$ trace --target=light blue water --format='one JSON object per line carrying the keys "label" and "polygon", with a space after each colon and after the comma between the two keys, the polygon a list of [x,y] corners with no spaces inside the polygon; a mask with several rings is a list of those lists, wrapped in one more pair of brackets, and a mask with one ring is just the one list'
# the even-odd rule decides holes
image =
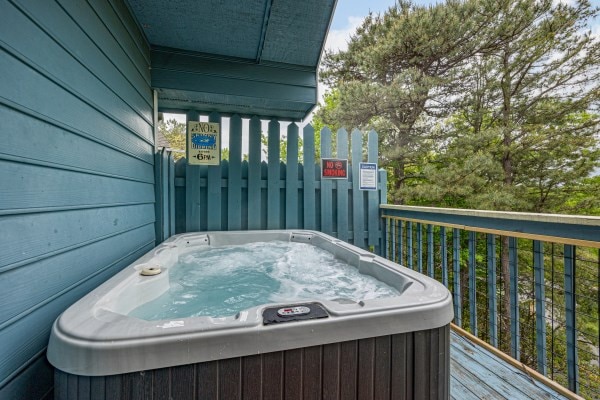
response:
{"label": "light blue water", "polygon": [[266,303],[289,303],[301,300],[333,300],[337,298],[344,298],[356,301],[367,299],[395,296],[399,294],[397,290],[372,277],[360,274],[357,269],[334,258],[331,253],[307,244],[277,241],[268,243],[260,242],[240,246],[210,247],[182,255],[176,264],[169,271],[170,289],[158,298],[133,310],[129,315],[146,320],[153,320],[205,316],[220,317],[234,315],[243,310]]}

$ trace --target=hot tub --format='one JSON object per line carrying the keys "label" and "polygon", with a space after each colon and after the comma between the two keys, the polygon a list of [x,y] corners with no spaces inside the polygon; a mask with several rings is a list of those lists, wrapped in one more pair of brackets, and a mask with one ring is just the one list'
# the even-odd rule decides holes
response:
{"label": "hot tub", "polygon": [[[299,398],[349,399],[400,398],[449,398],[449,324],[453,317],[450,292],[439,282],[320,232],[294,230],[190,233],[173,236],[70,307],[55,321],[48,346],[48,359],[55,368],[55,399],[171,398],[194,399],[262,398],[292,399]],[[195,250],[248,245],[257,242],[285,242],[302,243],[322,249],[366,275],[377,279],[395,290],[395,294],[380,298],[359,299],[331,298],[286,300],[257,305],[229,315],[178,316],[142,319],[131,315],[146,304],[155,301],[171,288],[170,273],[180,258]]]}

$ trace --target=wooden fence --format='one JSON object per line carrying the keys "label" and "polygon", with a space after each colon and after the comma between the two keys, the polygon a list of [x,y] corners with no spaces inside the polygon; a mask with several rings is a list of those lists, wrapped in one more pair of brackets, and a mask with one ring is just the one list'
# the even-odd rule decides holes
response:
{"label": "wooden fence", "polygon": [[[386,175],[384,170],[378,171],[378,191],[362,191],[354,179],[359,173],[359,162],[378,162],[377,133],[372,131],[365,134],[357,129],[350,134],[342,128],[335,135],[326,127],[321,132],[320,151],[321,157],[347,158],[349,162],[349,178],[345,180],[321,180],[320,160],[316,159],[314,129],[309,124],[304,127],[300,147],[299,126],[295,123],[281,123],[275,119],[269,121],[266,134],[268,163],[262,160],[261,139],[263,121],[256,116],[244,121],[239,115],[228,117],[228,123],[220,126],[229,126],[229,159],[216,166],[191,166],[183,158],[175,164],[173,185],[170,181],[169,157],[164,155],[157,155],[157,161],[166,165],[158,167],[157,182],[162,182],[159,198],[163,202],[157,205],[157,241],[161,241],[173,233],[168,208],[175,206],[174,233],[200,231],[287,229],[307,229],[321,231],[364,248],[370,247],[379,252],[382,237],[378,207],[386,200]],[[242,154],[242,124],[248,124],[248,154]],[[283,138],[287,141],[285,162],[281,161],[280,142]],[[207,117],[210,122],[222,122],[222,117],[214,112]],[[190,111],[187,115],[188,120],[198,120],[200,115]],[[174,190],[174,203],[169,197]]]}

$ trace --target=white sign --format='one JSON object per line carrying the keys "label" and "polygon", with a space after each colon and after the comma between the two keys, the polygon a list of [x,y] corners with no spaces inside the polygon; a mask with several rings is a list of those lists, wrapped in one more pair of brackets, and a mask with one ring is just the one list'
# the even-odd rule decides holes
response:
{"label": "white sign", "polygon": [[189,165],[220,165],[220,127],[218,123],[191,121],[188,122],[187,141],[187,160]]}
{"label": "white sign", "polygon": [[376,163],[360,163],[359,166],[359,186],[360,190],[366,190],[377,191],[377,171],[378,171]]}

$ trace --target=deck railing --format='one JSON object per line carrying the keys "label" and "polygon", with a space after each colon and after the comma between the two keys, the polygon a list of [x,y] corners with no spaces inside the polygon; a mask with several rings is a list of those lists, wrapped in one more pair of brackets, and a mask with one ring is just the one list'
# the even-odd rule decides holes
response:
{"label": "deck railing", "polygon": [[445,284],[453,294],[456,324],[523,363],[586,398],[600,398],[599,318],[600,310],[600,217],[555,215],[382,205],[385,244],[384,254],[387,258],[435,278]]}

